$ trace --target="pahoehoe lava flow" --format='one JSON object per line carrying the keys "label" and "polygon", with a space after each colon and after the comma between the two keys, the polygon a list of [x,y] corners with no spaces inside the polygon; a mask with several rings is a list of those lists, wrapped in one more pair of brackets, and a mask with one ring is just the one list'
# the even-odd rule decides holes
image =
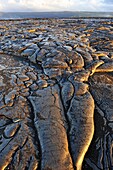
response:
{"label": "pahoehoe lava flow", "polygon": [[93,19],[47,19],[5,20],[0,21],[0,170],[87,170],[113,170],[113,19]]}

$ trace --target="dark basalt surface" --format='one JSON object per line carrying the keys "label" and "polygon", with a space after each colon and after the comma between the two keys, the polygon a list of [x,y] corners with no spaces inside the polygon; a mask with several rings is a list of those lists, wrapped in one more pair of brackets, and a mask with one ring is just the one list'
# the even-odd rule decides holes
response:
{"label": "dark basalt surface", "polygon": [[0,21],[0,170],[76,170],[113,170],[113,19],[100,20],[91,18],[90,20],[84,19],[47,19]]}

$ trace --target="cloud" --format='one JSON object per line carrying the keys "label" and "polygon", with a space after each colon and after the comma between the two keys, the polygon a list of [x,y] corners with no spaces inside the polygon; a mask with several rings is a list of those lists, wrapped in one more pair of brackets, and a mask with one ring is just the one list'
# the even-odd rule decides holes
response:
{"label": "cloud", "polygon": [[53,11],[65,11],[63,10],[71,11],[69,10],[78,11],[110,11],[113,6],[113,0],[4,0],[4,2],[3,4],[3,0],[0,0],[0,10],[7,11],[14,11],[12,12],[19,11]]}
{"label": "cloud", "polygon": [[[24,11],[30,11],[28,10],[35,11],[49,11],[53,10],[56,11],[60,10],[59,11],[68,9],[68,7],[69,7],[73,4],[73,0],[53,0],[55,1],[51,0],[40,0],[42,1],[36,0],[4,0],[4,6],[3,6],[5,11],[19,11],[17,10]],[[0,0],[0,4],[2,4],[1,1],[3,0]]]}
{"label": "cloud", "polygon": [[104,3],[109,4],[107,3],[113,4],[113,0],[104,0]]}

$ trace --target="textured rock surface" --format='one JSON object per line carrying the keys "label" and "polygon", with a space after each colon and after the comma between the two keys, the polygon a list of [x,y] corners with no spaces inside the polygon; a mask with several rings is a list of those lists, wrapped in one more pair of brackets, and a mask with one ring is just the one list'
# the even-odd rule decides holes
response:
{"label": "textured rock surface", "polygon": [[0,21],[0,50],[0,170],[75,170],[113,170],[113,41],[113,20],[85,19],[74,20],[68,19],[34,19],[36,20]]}

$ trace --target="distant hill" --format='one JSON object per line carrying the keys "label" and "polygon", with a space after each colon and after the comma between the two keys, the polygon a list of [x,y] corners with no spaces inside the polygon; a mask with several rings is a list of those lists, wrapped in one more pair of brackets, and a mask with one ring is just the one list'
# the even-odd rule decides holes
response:
{"label": "distant hill", "polygon": [[14,19],[29,18],[71,18],[86,17],[111,17],[109,18],[113,17],[113,12],[84,12],[78,11],[80,12],[63,11],[64,12],[6,12],[8,13],[4,12],[0,12],[0,19]]}

